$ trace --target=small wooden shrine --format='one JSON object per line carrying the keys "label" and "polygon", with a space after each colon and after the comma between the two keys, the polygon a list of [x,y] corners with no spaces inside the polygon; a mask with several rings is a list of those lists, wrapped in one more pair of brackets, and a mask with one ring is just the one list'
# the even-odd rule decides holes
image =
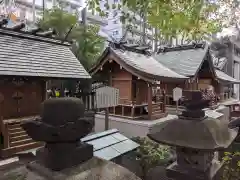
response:
{"label": "small wooden shrine", "polygon": [[172,91],[177,86],[183,88],[183,97],[184,95],[184,90],[188,91],[197,90],[205,90],[211,88],[222,101],[224,99],[224,95],[223,91],[225,85],[229,84],[240,83],[239,81],[229,76],[223,72],[219,70],[214,67],[212,58],[209,47],[203,43],[201,44],[193,44],[174,47],[167,47],[160,49],[156,55],[153,57],[160,63],[179,74],[189,77],[188,81],[185,81],[185,83],[178,84],[169,82],[161,82],[161,85],[166,88],[166,101],[167,105],[175,105],[175,102],[173,102]]}
{"label": "small wooden shrine", "polygon": [[11,27],[12,28],[6,27],[7,20],[0,20],[0,27],[0,99],[0,156],[3,157],[9,156],[15,153],[38,147],[42,144],[33,141],[19,125],[25,120],[34,119],[39,113],[40,104],[46,99],[46,81],[53,79],[74,79],[91,78],[73,54],[69,48],[69,44],[56,39],[52,37],[52,32],[42,32],[38,29],[24,30],[25,25],[21,23]]}
{"label": "small wooden shrine", "polygon": [[[91,75],[100,81],[104,81],[110,86],[119,89],[120,103],[118,106],[110,108],[110,113],[111,115],[134,119],[157,119],[166,116],[164,99],[165,99],[164,91],[159,89],[162,81],[182,84],[188,78],[171,70],[155,60],[148,51],[148,47],[143,47],[136,45],[131,45],[124,43],[112,43],[103,53],[96,65],[89,71]],[[154,98],[154,88],[160,91],[161,96],[158,100]]]}

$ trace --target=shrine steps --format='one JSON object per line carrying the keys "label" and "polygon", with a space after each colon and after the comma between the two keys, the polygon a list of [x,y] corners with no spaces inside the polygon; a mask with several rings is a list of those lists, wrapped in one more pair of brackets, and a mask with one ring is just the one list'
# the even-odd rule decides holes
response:
{"label": "shrine steps", "polygon": [[5,141],[7,140],[7,142],[3,143],[6,145],[0,151],[0,153],[1,157],[6,158],[4,157],[9,157],[20,152],[29,150],[37,148],[43,146],[43,143],[37,142],[36,142],[30,138],[23,128],[21,126],[21,122],[17,121],[19,122],[14,122],[8,123],[6,127],[6,131],[8,132],[8,138],[6,138]]}
{"label": "shrine steps", "polygon": [[4,149],[3,148],[0,152],[1,157],[4,158],[10,157],[20,152],[26,151],[32,149],[38,148],[44,145],[43,143],[39,142],[31,142],[33,143],[23,144],[25,145],[16,146]]}
{"label": "shrine steps", "polygon": [[161,106],[160,104],[152,104],[152,113],[151,120],[154,120],[159,119],[165,117],[166,117],[167,114],[162,111]]}

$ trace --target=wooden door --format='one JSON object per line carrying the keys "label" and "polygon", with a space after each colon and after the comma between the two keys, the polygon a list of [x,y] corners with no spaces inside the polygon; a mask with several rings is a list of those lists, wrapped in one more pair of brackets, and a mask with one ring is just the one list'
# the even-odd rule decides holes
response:
{"label": "wooden door", "polygon": [[30,116],[38,114],[39,110],[39,107],[42,101],[43,89],[40,82],[32,83],[31,82],[27,83],[18,84],[11,82],[3,84],[0,85],[0,92],[4,97],[3,103],[0,107],[0,114],[3,118],[4,119],[14,118],[18,118],[26,116]]}
{"label": "wooden door", "polygon": [[41,83],[39,82],[30,82],[32,83],[27,83],[20,87],[19,88],[19,93],[23,93],[18,95],[22,96],[22,97],[18,105],[19,105],[19,110],[18,115],[22,117],[25,116],[30,116],[35,115],[39,113],[39,108],[42,101],[42,90]]}
{"label": "wooden door", "polygon": [[0,92],[3,94],[4,98],[4,99],[1,105],[1,115],[3,118],[4,119],[12,118],[16,116],[17,114],[17,105],[15,99],[11,96],[13,96],[15,92],[14,88],[15,88],[14,84],[9,82],[10,83],[6,82],[5,84],[1,84],[0,87]]}

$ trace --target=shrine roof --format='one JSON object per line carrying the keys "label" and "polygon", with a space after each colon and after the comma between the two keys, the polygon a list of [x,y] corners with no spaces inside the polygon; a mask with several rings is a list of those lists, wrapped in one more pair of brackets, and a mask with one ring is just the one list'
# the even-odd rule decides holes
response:
{"label": "shrine roof", "polygon": [[21,30],[13,30],[9,28],[0,27],[0,47],[1,45],[0,54],[0,75],[19,76],[43,77],[50,78],[65,78],[76,79],[91,78],[79,61],[71,51],[69,47],[69,43],[63,43],[59,40],[48,37],[37,35],[32,34]]}
{"label": "shrine roof", "polygon": [[166,79],[170,81],[173,80],[173,81],[178,80],[184,80],[188,78],[175,72],[165,66],[157,61],[150,55],[148,55],[144,53],[140,53],[144,47],[142,49],[139,47],[136,52],[132,51],[128,49],[123,49],[108,47],[106,49],[101,57],[98,62],[90,71],[91,74],[95,74],[108,60],[108,55],[111,54],[115,62],[116,62],[120,65],[125,69],[134,75],[148,81],[158,80],[162,80]]}
{"label": "shrine roof", "polygon": [[240,80],[238,80],[232,77],[221,71],[217,69],[215,69],[216,74],[218,79],[224,83],[228,84],[232,84],[230,83],[235,84],[240,84]]}
{"label": "shrine roof", "polygon": [[167,47],[159,50],[157,54],[153,56],[156,60],[172,70],[178,73],[179,74],[189,77],[195,76],[196,74],[199,70],[204,61],[204,60],[208,60],[212,69],[214,68],[212,60],[209,51],[209,47],[204,44],[194,44],[190,45],[187,45],[175,47]]}

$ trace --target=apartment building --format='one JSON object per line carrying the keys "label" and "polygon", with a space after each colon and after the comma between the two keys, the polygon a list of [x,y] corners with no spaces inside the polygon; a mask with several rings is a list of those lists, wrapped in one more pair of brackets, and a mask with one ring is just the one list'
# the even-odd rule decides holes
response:
{"label": "apartment building", "polygon": [[[100,8],[109,14],[107,18],[108,24],[102,28],[102,31],[109,35],[112,39],[117,40],[124,39],[128,41],[128,43],[134,43],[132,44],[138,43],[141,41],[144,36],[143,21],[140,17],[133,14],[130,15],[135,16],[136,20],[137,21],[133,22],[131,28],[127,28],[127,25],[122,23],[121,20],[122,11],[128,12],[128,10],[126,9],[122,9],[120,10],[111,8],[114,3],[117,7],[117,5],[122,3],[122,1],[120,0],[108,0],[108,1],[110,8],[108,11],[104,6],[106,2],[106,0],[101,0],[100,3]],[[146,39],[145,37],[146,44],[150,44],[153,45],[155,39],[154,36],[154,29],[152,28],[148,25],[147,24],[145,29],[146,35]]]}
{"label": "apartment building", "polygon": [[[3,0],[0,6],[0,12],[1,14],[13,12],[16,16],[18,20],[25,20],[30,23],[38,21],[37,20],[37,19],[42,17],[43,11],[43,7],[47,9],[49,9],[53,7],[54,6],[60,6],[60,5],[64,6],[65,10],[72,13],[79,12],[80,16],[81,15],[80,11],[81,11],[83,4],[83,2],[76,0]],[[107,25],[107,21],[103,18],[99,16],[95,15],[90,14],[92,13],[87,12],[86,17],[87,17],[87,21],[88,23],[97,24],[101,26],[103,26]],[[81,20],[81,16],[79,17],[80,19],[78,20]]]}
{"label": "apartment building", "polygon": [[[238,37],[239,35],[234,36],[236,35],[232,36],[226,37],[222,39],[217,47],[218,47],[215,51],[215,53],[213,49],[213,53],[214,55],[217,51],[218,56],[222,56],[219,58],[214,58],[213,60],[215,67],[223,71],[230,76],[236,78],[234,79],[240,80],[240,40]],[[233,86],[229,86],[225,88],[230,88],[226,91],[231,91],[235,96],[235,98],[240,100],[240,85],[238,84],[234,84]]]}

